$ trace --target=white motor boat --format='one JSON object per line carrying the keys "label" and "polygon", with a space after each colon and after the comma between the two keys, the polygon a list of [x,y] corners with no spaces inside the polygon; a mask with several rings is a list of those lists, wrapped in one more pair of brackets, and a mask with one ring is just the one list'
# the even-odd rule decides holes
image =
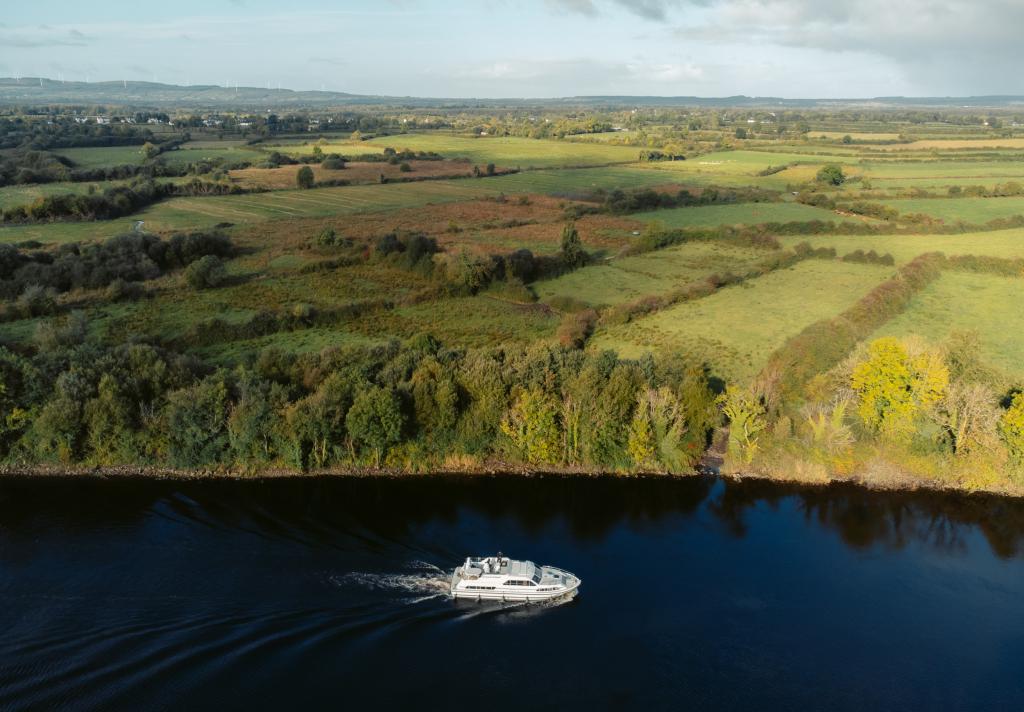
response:
{"label": "white motor boat", "polygon": [[573,574],[551,566],[536,566],[533,562],[513,560],[500,554],[490,557],[467,557],[463,565],[456,568],[451,580],[451,595],[456,599],[516,601],[540,601],[562,597],[575,596],[581,583],[580,579]]}

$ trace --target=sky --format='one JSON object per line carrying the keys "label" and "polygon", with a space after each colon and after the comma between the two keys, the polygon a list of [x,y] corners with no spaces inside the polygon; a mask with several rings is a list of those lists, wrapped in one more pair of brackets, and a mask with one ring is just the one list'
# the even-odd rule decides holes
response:
{"label": "sky", "polygon": [[362,94],[432,97],[557,97],[587,95],[776,96],[787,98],[855,98],[881,96],[955,96],[1024,93],[1019,32],[1024,25],[1024,0],[472,0],[291,0],[176,0],[172,3],[44,0],[12,2],[0,13],[0,76],[39,76],[79,81],[128,80],[333,90]]}

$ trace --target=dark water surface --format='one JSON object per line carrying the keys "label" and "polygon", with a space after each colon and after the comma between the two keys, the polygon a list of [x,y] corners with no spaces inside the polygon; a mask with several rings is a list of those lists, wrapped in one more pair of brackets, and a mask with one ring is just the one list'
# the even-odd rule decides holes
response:
{"label": "dark water surface", "polygon": [[[138,480],[11,479],[0,481],[0,709],[273,709],[395,707],[410,709],[947,709],[1024,710],[1024,501],[933,494],[880,494],[849,487],[807,488],[703,479],[419,478],[397,480],[308,479],[238,482],[169,482]],[[566,568],[583,578],[581,594],[574,602],[544,606],[453,603],[446,596],[450,570],[467,555],[498,551]]]}

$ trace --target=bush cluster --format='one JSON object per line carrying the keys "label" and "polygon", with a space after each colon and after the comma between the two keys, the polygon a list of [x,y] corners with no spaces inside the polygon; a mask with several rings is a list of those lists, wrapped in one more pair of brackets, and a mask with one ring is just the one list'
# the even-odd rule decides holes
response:
{"label": "bush cluster", "polygon": [[165,240],[149,234],[132,233],[114,237],[98,243],[65,243],[50,251],[25,249],[9,245],[0,245],[0,293],[7,299],[13,299],[33,288],[47,289],[57,293],[79,288],[93,289],[106,287],[116,281],[137,282],[155,278],[168,271],[184,267],[207,255],[222,257],[230,255],[233,249],[228,236],[218,232],[193,232],[177,234]]}
{"label": "bush cluster", "polygon": [[0,374],[6,387],[0,398],[0,455],[9,461],[242,468],[286,467],[298,470],[368,465],[410,470],[440,467],[452,456],[478,461],[497,458],[507,462],[544,466],[686,471],[694,466],[719,418],[706,372],[681,360],[624,362],[611,353],[588,354],[573,347],[508,348],[453,351],[427,335],[381,347],[330,349],[316,355],[296,355],[270,350],[232,371],[217,370],[168,350],[144,344],[104,347],[86,341],[84,324],[70,319],[61,332],[46,336],[44,349],[25,357],[0,348]]}

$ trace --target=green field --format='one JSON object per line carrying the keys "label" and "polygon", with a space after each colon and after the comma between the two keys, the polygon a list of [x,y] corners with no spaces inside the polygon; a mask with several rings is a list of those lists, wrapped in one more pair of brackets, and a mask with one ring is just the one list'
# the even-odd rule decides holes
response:
{"label": "green field", "polygon": [[35,223],[23,225],[0,227],[0,244],[13,243],[32,240],[48,243],[58,243],[80,241],[100,240],[130,231],[135,223],[134,219],[121,219],[117,220],[92,222],[69,222]]}
{"label": "green field", "polygon": [[173,198],[154,205],[129,218],[111,223],[55,223],[0,229],[0,243],[32,239],[54,242],[82,239],[82,235],[107,236],[121,232],[138,220],[144,220],[147,230],[168,230],[204,227],[222,222],[249,223],[281,218],[314,217],[394,210],[425,205],[528,192],[559,194],[585,193],[597,188],[630,187],[646,187],[666,184],[665,178],[657,173],[640,169],[618,168],[603,173],[597,169],[565,171],[534,171],[490,178],[351,186],[227,196]]}
{"label": "green field", "polygon": [[[346,155],[356,155],[383,151],[387,146],[399,150],[427,151],[439,153],[447,158],[466,158],[476,164],[494,163],[504,167],[553,167],[598,165],[635,162],[638,158],[640,149],[632,147],[609,145],[593,142],[576,142],[532,139],[513,137],[472,137],[438,134],[403,134],[381,137],[359,143],[347,142],[320,145],[324,153],[337,152]],[[297,156],[312,152],[313,144],[292,148],[282,147]]]}
{"label": "green field", "polygon": [[54,152],[73,161],[76,167],[85,168],[101,168],[128,164],[133,165],[141,164],[144,159],[140,145],[127,146],[59,149]]}
{"label": "green field", "polygon": [[879,330],[876,336],[904,336],[915,333],[932,343],[942,343],[951,333],[959,331],[975,333],[982,348],[981,358],[985,361],[1014,377],[1024,377],[1024,281],[1020,278],[1012,278],[962,272],[946,272],[915,297],[906,311],[889,322]]}
{"label": "green field", "polygon": [[592,349],[612,349],[627,357],[638,357],[647,352],[680,352],[705,361],[720,375],[731,380],[744,381],[754,376],[771,354],[789,338],[813,322],[834,316],[852,305],[862,296],[893,273],[892,268],[830,261],[808,260],[788,269],[772,272],[755,280],[721,290],[706,298],[677,305],[624,325],[599,330],[590,343]]}
{"label": "green field", "polygon": [[247,146],[243,143],[233,143],[225,142],[221,145],[194,144],[190,141],[178,149],[167,151],[159,155],[160,159],[170,165],[180,165],[200,161],[217,161],[227,164],[247,162],[258,163],[267,159],[268,153]]}
{"label": "green field", "polygon": [[765,258],[768,253],[763,250],[700,242],[686,244],[651,253],[612,260],[604,264],[591,265],[551,280],[539,281],[534,288],[544,302],[556,297],[574,298],[594,306],[613,305],[631,301],[644,296],[664,294],[717,273],[737,272]]}
{"label": "green field", "polygon": [[660,210],[636,214],[630,217],[644,222],[659,221],[669,228],[713,227],[721,225],[753,225],[773,222],[780,223],[794,222],[827,221],[840,222],[857,221],[857,219],[845,217],[828,210],[793,202],[779,202],[775,203],[753,203],[686,207]]}
{"label": "green field", "polygon": [[834,247],[841,256],[859,249],[892,254],[898,264],[905,263],[926,252],[942,252],[949,255],[980,255],[1003,258],[1024,258],[1024,229],[1005,230],[947,235],[868,235],[846,236],[829,235],[783,236],[778,238],[784,246],[792,247],[802,242],[808,242],[815,247]]}
{"label": "green field", "polygon": [[1001,198],[912,199],[883,201],[885,204],[897,210],[902,215],[919,213],[928,215],[946,222],[961,222],[980,225],[993,219],[1024,215],[1024,197],[999,197]]}
{"label": "green field", "polygon": [[71,193],[80,194],[86,193],[90,187],[100,191],[111,186],[123,183],[122,180],[102,183],[62,182],[7,186],[0,188],[0,210],[17,206],[28,205],[40,198],[49,197],[54,195]]}
{"label": "green field", "polygon": [[[712,185],[778,190],[778,201],[689,207],[593,218],[586,244],[602,262],[532,285],[542,303],[564,296],[601,308],[668,293],[716,274],[745,271],[770,253],[716,242],[691,243],[632,257],[610,258],[632,239],[638,223],[657,221],[671,228],[821,221],[875,222],[793,202],[790,190],[831,190],[813,182],[822,164],[839,162],[853,179],[833,193],[838,200],[864,190],[867,179],[878,201],[906,214],[923,213],[948,222],[983,223],[994,218],[1024,214],[1024,198],[900,199],[894,190],[918,186],[944,193],[950,185],[991,185],[1024,179],[1020,149],[962,141],[919,144],[897,153],[876,145],[833,145],[816,138],[885,141],[898,135],[890,125],[858,122],[811,131],[809,140],[752,141],[735,150],[710,150],[709,144],[685,161],[638,163],[639,148],[614,144],[639,135],[634,131],[574,136],[564,140],[462,135],[447,132],[398,134],[363,141],[293,137],[252,147],[241,141],[200,138],[162,156],[170,164],[209,160],[261,162],[271,150],[306,155],[318,144],[323,151],[354,155],[382,152],[386,147],[436,152],[447,157],[527,171],[486,178],[347,186],[227,196],[173,198],[124,219],[91,223],[61,222],[0,228],[0,243],[36,240],[47,243],[101,239],[127,231],[140,219],[147,231],[165,232],[230,223],[251,252],[230,262],[234,282],[211,292],[183,291],[178,276],[161,279],[153,299],[89,310],[100,333],[178,336],[203,319],[245,320],[261,309],[308,303],[325,310],[358,299],[401,298],[428,284],[409,273],[371,267],[302,274],[304,265],[330,256],[295,250],[318,225],[288,220],[357,217],[387,230],[386,215],[392,211],[529,193],[573,200],[601,197],[601,191]],[[836,315],[892,272],[892,268],[815,260],[649,315],[630,324],[598,330],[591,347],[621,349],[625,356],[668,349],[697,355],[722,374],[741,379],[751,376],[784,339],[812,321]],[[296,353],[338,344],[367,343],[429,331],[458,346],[553,340],[559,317],[542,305],[516,305],[486,294],[399,307],[330,328],[318,327],[205,347],[200,354],[225,364],[270,344]],[[809,241],[814,247],[834,247],[841,256],[858,249],[892,254],[900,265],[927,251],[1011,258],[1024,257],[1024,228],[950,235],[779,236],[785,248]],[[467,208],[459,232],[437,230],[448,249],[505,252],[522,246],[547,255],[556,254],[564,204],[548,205],[548,217],[505,225],[509,215],[486,217],[494,203],[484,201]],[[926,336],[953,322],[941,300],[967,288],[964,275],[954,275],[920,298],[886,333],[907,332],[917,322]],[[81,165],[92,167],[142,162],[138,146],[60,151]],[[0,208],[27,203],[47,195],[88,190],[89,184],[58,183],[0,188]],[[960,134],[939,124],[897,129],[914,137],[936,138],[986,134],[966,128]],[[992,280],[1001,287],[983,300],[1011,304],[1013,280]],[[6,324],[5,333],[28,339],[36,321]],[[1005,366],[1014,351],[993,345],[993,359]],[[650,137],[673,131],[666,123],[651,128]],[[769,167],[788,166],[773,175],[758,175]],[[990,278],[971,276],[979,285]]]}

